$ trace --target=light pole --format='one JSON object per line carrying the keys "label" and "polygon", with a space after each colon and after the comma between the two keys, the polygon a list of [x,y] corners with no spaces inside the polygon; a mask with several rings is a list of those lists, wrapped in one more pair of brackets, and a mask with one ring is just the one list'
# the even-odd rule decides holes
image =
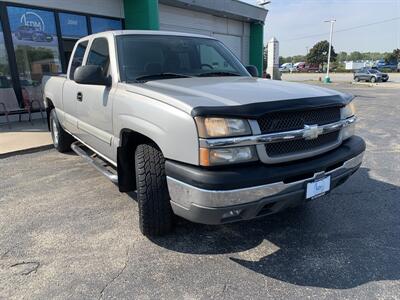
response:
{"label": "light pole", "polygon": [[331,56],[332,41],[333,35],[333,31],[334,23],[337,21],[334,19],[330,19],[332,20],[323,21],[329,23],[330,23],[330,37],[328,53],[327,71],[327,73],[325,79],[325,83],[330,83],[331,81],[329,77],[330,60]]}

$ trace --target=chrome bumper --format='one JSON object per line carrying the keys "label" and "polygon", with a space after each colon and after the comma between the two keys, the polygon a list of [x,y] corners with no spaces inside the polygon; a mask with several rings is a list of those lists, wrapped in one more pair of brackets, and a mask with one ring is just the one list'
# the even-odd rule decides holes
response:
{"label": "chrome bumper", "polygon": [[220,208],[238,205],[242,205],[280,194],[284,194],[293,192],[303,190],[306,182],[312,181],[314,179],[330,175],[332,178],[339,177],[357,169],[361,165],[364,152],[344,162],[343,165],[328,172],[316,173],[313,177],[289,183],[279,182],[258,186],[247,188],[231,190],[207,190],[195,187],[167,176],[168,188],[173,208],[178,206],[181,209],[190,209],[192,206],[214,208]]}

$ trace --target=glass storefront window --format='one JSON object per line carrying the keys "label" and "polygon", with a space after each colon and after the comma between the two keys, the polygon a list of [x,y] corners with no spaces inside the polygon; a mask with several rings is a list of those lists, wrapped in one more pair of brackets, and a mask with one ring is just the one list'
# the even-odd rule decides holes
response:
{"label": "glass storefront window", "polygon": [[95,33],[112,30],[121,30],[122,28],[122,24],[121,20],[117,20],[104,18],[95,17],[91,17],[90,20],[91,22],[92,32]]}
{"label": "glass storefront window", "polygon": [[31,105],[31,101],[37,100],[41,103],[42,96],[41,91],[41,82],[43,75],[61,73],[61,65],[59,55],[58,40],[56,30],[54,13],[49,11],[27,8],[9,6],[7,9],[14,48],[19,76],[22,90],[23,100],[25,106]]}
{"label": "glass storefront window", "polygon": [[61,32],[63,38],[72,39],[78,39],[84,36],[88,35],[87,25],[86,18],[85,16],[66,13],[59,13],[59,16]]}
{"label": "glass storefront window", "polygon": [[3,30],[1,23],[0,24],[0,104],[0,112],[2,112],[4,108],[3,105],[4,104],[6,110],[10,111],[19,109],[18,101],[17,100],[12,84],[10,73],[9,63],[4,41]]}

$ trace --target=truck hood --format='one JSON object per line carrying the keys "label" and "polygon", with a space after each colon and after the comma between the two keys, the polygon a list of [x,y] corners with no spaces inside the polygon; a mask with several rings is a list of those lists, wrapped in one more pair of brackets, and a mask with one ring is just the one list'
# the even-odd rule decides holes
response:
{"label": "truck hood", "polygon": [[310,99],[317,101],[322,98],[329,99],[329,103],[348,101],[350,96],[336,91],[320,87],[297,83],[279,81],[248,77],[210,77],[206,78],[191,78],[173,79],[150,81],[144,84],[123,84],[126,90],[130,92],[140,94],[169,104],[192,115],[194,110],[200,107],[213,108],[217,108],[241,107],[251,105],[262,105],[275,102],[285,101],[285,106],[287,106],[288,102],[293,104],[297,103],[306,102],[310,103]]}

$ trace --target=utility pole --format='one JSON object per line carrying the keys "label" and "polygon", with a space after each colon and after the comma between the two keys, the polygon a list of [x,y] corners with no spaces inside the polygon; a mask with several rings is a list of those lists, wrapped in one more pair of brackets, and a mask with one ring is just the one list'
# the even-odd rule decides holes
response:
{"label": "utility pole", "polygon": [[329,76],[330,62],[331,54],[332,42],[333,34],[333,30],[334,24],[336,21],[335,19],[331,19],[324,22],[330,23],[330,37],[328,53],[327,71],[325,79],[325,83],[329,83],[331,82]]}

